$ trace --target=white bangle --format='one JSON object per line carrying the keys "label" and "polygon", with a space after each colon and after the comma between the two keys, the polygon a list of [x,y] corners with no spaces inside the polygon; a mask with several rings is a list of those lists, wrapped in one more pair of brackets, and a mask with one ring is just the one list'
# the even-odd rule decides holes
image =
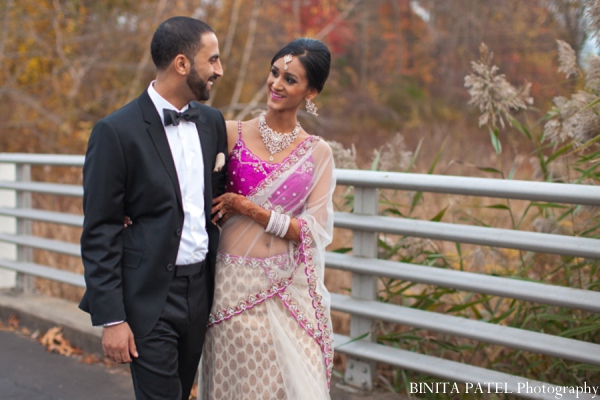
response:
{"label": "white bangle", "polygon": [[284,216],[282,214],[278,213],[277,216],[273,229],[273,235],[278,236],[280,236],[280,231],[282,227],[282,224]]}
{"label": "white bangle", "polygon": [[270,216],[270,218],[267,226],[265,229],[266,232],[272,234],[273,234],[273,230],[276,222],[277,220],[277,215],[279,215],[280,214],[274,211],[271,211]]}
{"label": "white bangle", "polygon": [[271,211],[269,221],[266,228],[265,227],[265,232],[282,238],[284,237],[288,230],[291,222],[291,218],[290,216],[273,211]]}
{"label": "white bangle", "polygon": [[285,237],[286,234],[289,228],[291,221],[291,217],[287,215],[283,215],[284,219],[282,228],[279,235],[281,238]]}

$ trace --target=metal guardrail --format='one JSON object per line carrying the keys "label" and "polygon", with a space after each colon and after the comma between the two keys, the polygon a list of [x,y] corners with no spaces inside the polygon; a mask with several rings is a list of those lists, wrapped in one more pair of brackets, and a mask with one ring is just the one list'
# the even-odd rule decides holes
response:
{"label": "metal guardrail", "polygon": [[[335,213],[336,228],[350,229],[353,233],[353,255],[328,253],[326,259],[327,268],[352,272],[352,296],[332,294],[332,309],[351,315],[350,336],[335,334],[336,351],[347,354],[349,358],[344,378],[349,383],[370,390],[375,369],[374,362],[380,362],[447,380],[475,384],[483,382],[504,382],[503,390],[525,398],[555,398],[554,394],[543,394],[518,390],[525,384],[558,388],[553,385],[474,366],[377,344],[371,334],[376,320],[418,328],[593,365],[600,366],[600,345],[417,309],[377,302],[377,279],[384,277],[503,297],[600,313],[600,293],[542,283],[377,259],[378,233],[385,233],[573,256],[600,260],[600,247],[594,239],[576,237],[378,216],[379,189],[388,189],[527,200],[533,201],[600,206],[600,187],[593,186],[415,174],[336,170],[337,185],[354,187],[354,213]],[[17,195],[17,208],[0,208],[0,215],[17,218],[17,234],[0,233],[0,241],[17,245],[17,260],[0,259],[0,267],[18,272],[18,286],[25,291],[33,290],[32,277],[37,276],[81,287],[85,284],[82,275],[33,263],[33,249],[40,249],[80,257],[79,247],[75,244],[32,236],[31,221],[48,222],[78,227],[82,224],[83,216],[33,209],[31,205],[31,192],[67,196],[82,196],[82,189],[78,186],[29,181],[31,165],[47,165],[79,167],[83,166],[83,156],[0,153],[0,163],[11,163],[17,165],[17,182],[0,182],[0,189],[14,190]]]}

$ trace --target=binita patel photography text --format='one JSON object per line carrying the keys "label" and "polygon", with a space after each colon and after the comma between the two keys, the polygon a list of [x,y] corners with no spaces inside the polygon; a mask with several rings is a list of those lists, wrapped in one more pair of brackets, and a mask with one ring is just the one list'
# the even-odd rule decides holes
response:
{"label": "binita patel photography text", "polygon": [[600,394],[600,386],[589,385],[586,381],[580,386],[563,386],[538,383],[522,382],[517,383],[517,387],[509,386],[508,382],[485,382],[473,383],[435,382],[410,382],[410,394],[426,394],[430,393],[443,394],[482,394],[501,393],[508,394],[512,393],[521,394],[548,394],[553,395],[557,399],[561,399],[565,394],[569,398],[579,398],[580,395],[590,394],[592,398],[596,398],[596,395]]}

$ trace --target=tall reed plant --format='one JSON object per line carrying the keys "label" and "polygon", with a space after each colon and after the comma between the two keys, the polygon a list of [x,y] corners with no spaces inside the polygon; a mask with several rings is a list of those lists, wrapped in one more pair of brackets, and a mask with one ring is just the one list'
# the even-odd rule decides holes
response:
{"label": "tall reed plant", "polygon": [[[529,94],[530,83],[518,88],[511,85],[493,64],[493,55],[485,45],[480,47],[481,57],[472,63],[472,71],[464,80],[471,97],[471,103],[481,111],[480,123],[489,133],[493,152],[502,155],[501,130],[514,128],[531,144],[532,153],[527,155],[535,166],[533,179],[554,182],[597,184],[600,180],[600,56],[591,56],[585,69],[577,65],[575,54],[565,42],[558,41],[560,65],[558,69],[583,87],[569,98],[561,97],[554,99],[555,107],[534,123],[528,122],[526,113],[533,100]],[[491,274],[512,279],[529,280],[560,286],[596,291],[600,290],[599,261],[575,257],[551,255],[457,244],[453,245],[419,238],[379,234],[379,258],[440,268]],[[379,283],[379,301],[405,306],[593,343],[600,343],[600,315],[594,313],[411,282],[384,278]],[[463,201],[452,203],[450,195],[441,201],[431,203],[423,194],[381,190],[380,214],[402,218],[417,218],[438,221],[445,219],[492,227],[507,220],[509,228],[600,239],[599,209],[592,207],[542,202],[512,202],[507,200],[490,204],[469,204]],[[600,367],[588,365],[547,356],[409,327],[378,323],[377,342],[391,346],[559,385],[576,386],[584,382],[599,383]],[[413,154],[405,148],[401,135],[397,135],[388,146],[375,150],[371,169],[407,172],[413,168],[421,146],[420,142]],[[440,379],[411,371],[381,366],[379,372],[380,382],[392,391],[410,394],[410,382],[436,382]],[[497,157],[499,165],[479,166],[479,170],[513,180],[516,162],[507,172],[501,157]],[[595,1],[588,11],[592,27],[600,28],[600,2]],[[430,394],[418,394],[419,398],[473,398],[473,394]],[[342,163],[352,168],[353,153],[340,147],[333,152],[348,158]],[[339,208],[351,209],[353,202],[351,191],[347,191]],[[443,150],[443,145],[426,173],[433,173]]]}

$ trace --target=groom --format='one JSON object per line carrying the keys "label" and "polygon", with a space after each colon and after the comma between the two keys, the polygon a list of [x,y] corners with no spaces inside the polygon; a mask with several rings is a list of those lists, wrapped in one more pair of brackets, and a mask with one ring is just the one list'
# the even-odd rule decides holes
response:
{"label": "groom", "polygon": [[[102,342],[105,355],[117,363],[130,363],[136,399],[188,399],[198,366],[213,296],[218,228],[211,221],[212,198],[224,191],[225,169],[214,163],[227,153],[226,130],[223,118],[219,111],[194,101],[209,99],[211,86],[223,73],[219,57],[218,42],[213,30],[204,22],[186,17],[174,17],[162,23],[155,32],[151,44],[151,54],[157,71],[156,78],[139,97],[97,123],[90,136],[83,171],[84,185],[84,220],[81,247],[87,289],[79,307],[90,314],[94,326],[103,326]],[[126,229],[122,228],[125,214],[134,222]]]}

